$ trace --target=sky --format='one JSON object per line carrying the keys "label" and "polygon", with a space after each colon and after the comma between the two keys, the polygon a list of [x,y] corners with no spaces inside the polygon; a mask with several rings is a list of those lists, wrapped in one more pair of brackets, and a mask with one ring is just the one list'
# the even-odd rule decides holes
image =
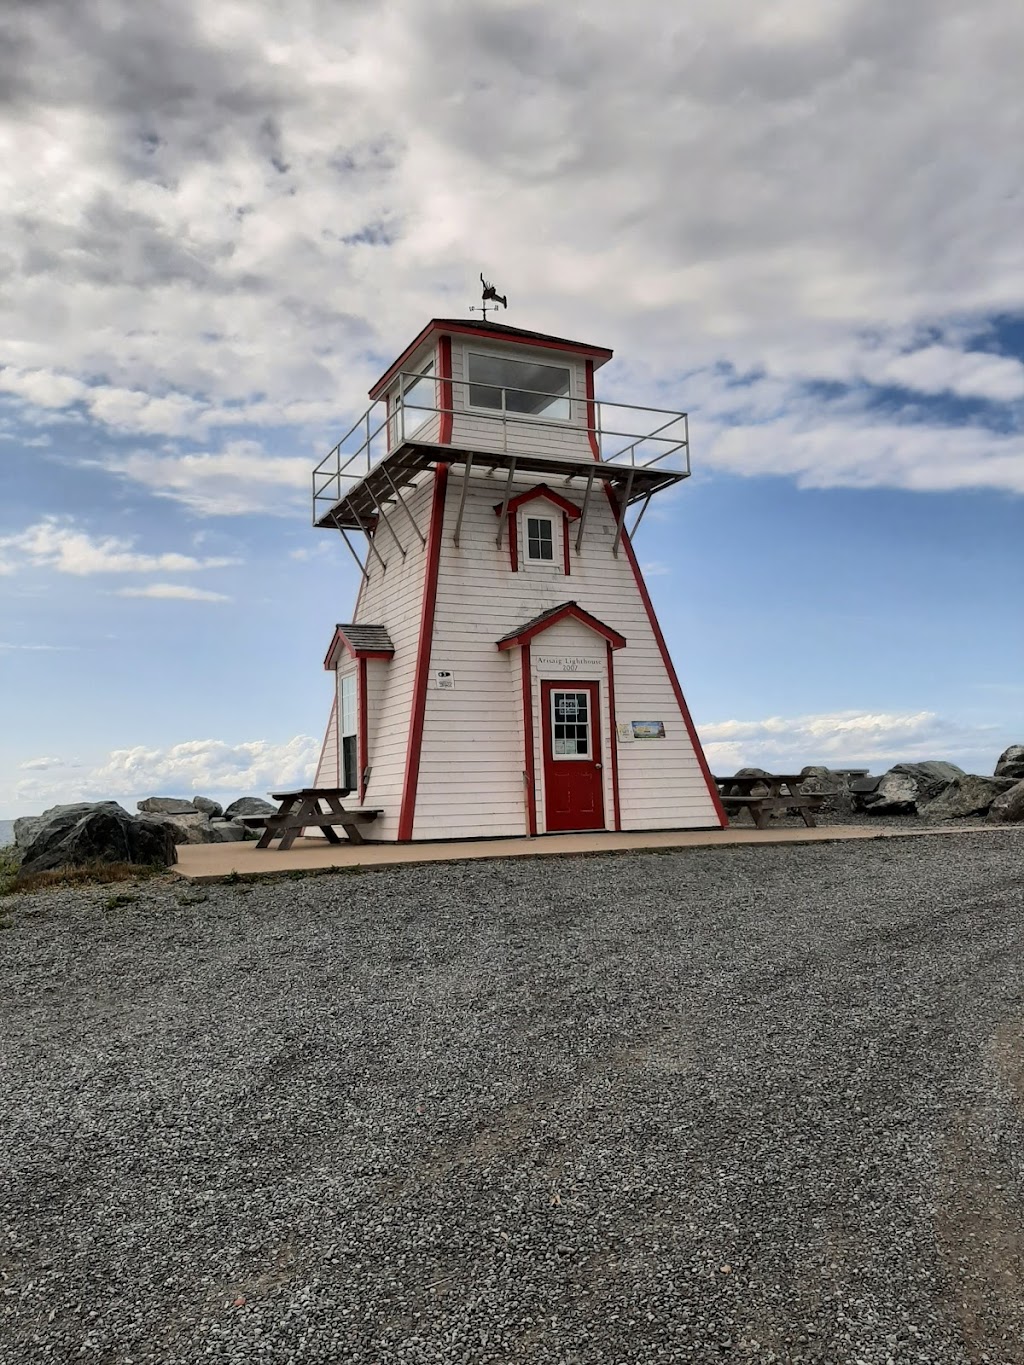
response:
{"label": "sky", "polygon": [[12,0],[0,14],[0,817],[32,813],[61,800],[191,793],[232,796],[311,778],[329,708],[330,680],[320,667],[335,622],[350,618],[358,576],[339,538],[309,526],[309,471],[365,406],[367,387],[431,316],[469,316],[482,270],[510,300],[502,321],[615,348],[598,394],[690,411],[693,477],[646,515],[636,545],[711,766],[861,765],[940,757],[989,773],[1003,747],[1024,740],[1024,103],[1019,66],[1024,16],[1019,0],[632,0],[557,6],[532,0],[172,0]]}

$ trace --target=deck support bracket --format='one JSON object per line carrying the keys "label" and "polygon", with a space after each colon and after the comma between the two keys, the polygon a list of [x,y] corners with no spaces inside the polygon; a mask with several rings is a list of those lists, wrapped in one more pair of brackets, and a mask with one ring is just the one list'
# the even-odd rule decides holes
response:
{"label": "deck support bracket", "polygon": [[340,533],[350,553],[354,559],[362,575],[364,580],[368,580],[369,576],[367,569],[351,542],[345,530],[341,525],[335,513],[332,518],[335,527]]}
{"label": "deck support bracket", "polygon": [[407,555],[406,549],[399,538],[386,513],[384,505],[385,499],[380,498],[374,490],[373,494],[376,516],[385,526],[404,560]]}
{"label": "deck support bracket", "polygon": [[381,467],[391,488],[403,509],[420,541],[421,545],[425,547],[426,543],[426,537],[420,529],[407,504],[386,466],[382,464]]}
{"label": "deck support bracket", "polygon": [[595,471],[591,469],[588,477],[575,544],[576,553],[580,555],[585,526],[590,504],[595,475]]}
{"label": "deck support bracket", "polygon": [[364,524],[352,503],[350,498],[346,498],[345,502],[360,531],[367,539],[368,547],[381,566],[382,572],[386,572],[387,565],[376,546],[373,534]]}
{"label": "deck support bracket", "polygon": [[499,518],[498,530],[495,543],[499,549],[501,548],[504,531],[508,516],[508,509],[516,468],[516,457],[512,456],[505,485],[504,495]]}
{"label": "deck support bracket", "polygon": [[474,457],[472,452],[470,452],[465,464],[456,525],[453,540],[455,547],[459,546],[465,506]]}
{"label": "deck support bracket", "polygon": [[653,495],[649,492],[645,497],[639,513],[631,529],[627,534],[630,541],[633,539],[647,509],[651,501]]}
{"label": "deck support bracket", "polygon": [[621,498],[621,503],[617,520],[616,532],[613,544],[613,556],[617,558],[626,515],[630,499],[634,476],[634,470],[630,468],[626,481],[625,491]]}

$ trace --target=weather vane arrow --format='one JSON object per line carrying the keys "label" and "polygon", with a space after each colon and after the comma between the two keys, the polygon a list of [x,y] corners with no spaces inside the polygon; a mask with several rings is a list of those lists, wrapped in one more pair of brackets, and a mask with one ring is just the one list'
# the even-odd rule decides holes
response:
{"label": "weather vane arrow", "polygon": [[480,277],[482,288],[482,306],[470,306],[469,311],[480,311],[486,323],[488,311],[496,311],[499,304],[503,309],[507,309],[507,297],[498,294],[493,283],[487,281],[481,272]]}

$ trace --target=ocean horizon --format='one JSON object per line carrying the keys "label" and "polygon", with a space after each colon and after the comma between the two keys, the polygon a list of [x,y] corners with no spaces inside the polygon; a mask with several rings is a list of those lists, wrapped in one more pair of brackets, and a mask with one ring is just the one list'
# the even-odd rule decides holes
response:
{"label": "ocean horizon", "polygon": [[0,820],[0,848],[14,843],[14,825],[12,820]]}

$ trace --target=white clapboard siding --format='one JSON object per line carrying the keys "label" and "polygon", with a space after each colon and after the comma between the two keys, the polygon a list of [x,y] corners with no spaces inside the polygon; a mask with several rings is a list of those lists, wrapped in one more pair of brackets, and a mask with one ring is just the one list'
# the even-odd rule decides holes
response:
{"label": "white clapboard siding", "polygon": [[[496,480],[472,475],[459,548],[452,541],[461,478],[449,483],[430,668],[450,669],[456,677],[452,692],[429,690],[414,837],[429,838],[521,833],[527,826],[522,780],[521,692],[517,650],[497,651],[496,641],[542,611],[571,599],[626,637],[627,647],[614,653],[617,720],[663,720],[666,738],[618,744],[622,825],[626,829],[716,826],[718,819],[626,555],[612,556],[615,522],[608,500],[598,496],[591,503],[582,555],[572,549],[570,578],[546,568],[538,574],[521,556],[519,574],[510,574],[507,541],[496,547]],[[611,717],[607,715],[607,681],[602,677],[602,742],[606,752],[606,786],[610,781]],[[486,791],[474,782],[460,782],[458,771],[482,766],[492,772]],[[535,718],[537,785],[542,785],[543,757],[539,725]],[[557,626],[533,640],[533,653],[542,653]],[[598,657],[604,651],[604,640],[587,631]],[[537,481],[525,475],[514,486],[519,493]],[[542,793],[537,792],[540,829],[544,828]],[[612,823],[611,790],[606,794],[606,819]],[[581,495],[557,490],[577,503]],[[360,619],[375,619],[369,606]],[[539,707],[539,684],[533,702]]]}
{"label": "white clapboard siding", "polygon": [[[412,698],[423,602],[426,551],[405,518],[405,528],[398,531],[408,552],[404,561],[393,543],[389,554],[384,536],[380,544],[388,566],[385,573],[371,554],[368,560],[369,578],[364,582],[355,622],[384,625],[396,650],[391,661],[370,661],[367,668],[368,762],[372,770],[363,803],[384,811],[374,829],[374,837],[390,841],[397,838],[408,742]],[[434,479],[430,471],[405,496],[414,519],[426,537],[428,531]]]}
{"label": "white clapboard siding", "polygon": [[314,787],[332,787],[338,785],[339,758],[339,749],[337,715],[337,697],[336,695],[331,708],[330,715],[314,780]]}

